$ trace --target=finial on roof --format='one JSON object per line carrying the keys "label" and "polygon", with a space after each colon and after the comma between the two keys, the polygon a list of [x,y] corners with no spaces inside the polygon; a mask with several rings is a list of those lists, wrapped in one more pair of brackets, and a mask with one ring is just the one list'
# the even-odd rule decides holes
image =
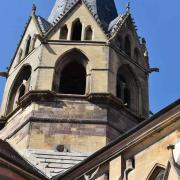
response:
{"label": "finial on roof", "polygon": [[32,15],[35,15],[36,11],[36,6],[37,5],[33,4],[32,9]]}
{"label": "finial on roof", "polygon": [[130,1],[129,1],[126,6],[126,12],[129,13],[130,13],[130,9],[131,9],[130,5]]}
{"label": "finial on roof", "polygon": [[146,45],[146,39],[145,38],[141,38],[143,39],[141,40],[143,45]]}

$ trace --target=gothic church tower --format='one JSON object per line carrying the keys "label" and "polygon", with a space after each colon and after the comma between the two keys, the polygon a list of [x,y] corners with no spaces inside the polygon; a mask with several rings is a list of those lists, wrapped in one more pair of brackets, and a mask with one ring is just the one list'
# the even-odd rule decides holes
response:
{"label": "gothic church tower", "polygon": [[148,76],[150,71],[148,62],[148,58],[145,40],[138,37],[134,23],[130,13],[129,5],[124,14],[118,16],[114,0],[56,0],[55,4],[48,20],[36,15],[36,7],[33,5],[32,15],[28,21],[27,25],[11,63],[7,73],[0,73],[7,78],[1,109],[1,120],[5,122],[5,126],[0,133],[0,138],[10,143],[19,152],[24,155],[29,150],[35,150],[75,153],[90,154],[101,148],[111,141],[129,130],[148,117],[149,112],[148,87]]}

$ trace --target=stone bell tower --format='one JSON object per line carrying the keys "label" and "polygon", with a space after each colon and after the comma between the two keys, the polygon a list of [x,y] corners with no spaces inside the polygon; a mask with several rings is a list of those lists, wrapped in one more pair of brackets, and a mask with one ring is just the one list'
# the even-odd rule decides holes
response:
{"label": "stone bell tower", "polygon": [[114,0],[56,0],[54,7],[50,15],[48,21],[36,14],[36,9],[33,5],[32,15],[28,21],[27,25],[10,65],[8,72],[0,74],[6,76],[7,80],[4,93],[1,109],[1,119],[5,122],[5,126],[0,133],[0,138],[9,142],[18,150],[36,149],[49,150],[57,150],[71,152],[85,152],[92,153],[101,148],[111,141],[120,136],[149,116],[148,87],[148,73],[150,72],[148,62],[148,58],[145,40],[139,40],[128,6],[126,13],[118,16]]}

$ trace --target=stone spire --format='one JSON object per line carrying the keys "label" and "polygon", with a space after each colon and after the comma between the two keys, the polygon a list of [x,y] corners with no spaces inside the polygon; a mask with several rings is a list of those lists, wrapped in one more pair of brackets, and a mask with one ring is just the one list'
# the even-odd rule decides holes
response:
{"label": "stone spire", "polygon": [[[85,5],[86,5],[93,15],[99,19],[103,25],[108,26],[110,22],[118,16],[117,11],[114,0],[80,0],[83,1]],[[79,0],[56,0],[55,4],[49,17],[50,18],[48,19],[51,23],[56,21],[60,18],[72,8]]]}
{"label": "stone spire", "polygon": [[131,8],[130,3],[130,1],[129,1],[126,6],[126,12],[129,13],[130,13]]}
{"label": "stone spire", "polygon": [[35,15],[36,13],[36,6],[37,5],[33,4],[32,9],[32,15]]}

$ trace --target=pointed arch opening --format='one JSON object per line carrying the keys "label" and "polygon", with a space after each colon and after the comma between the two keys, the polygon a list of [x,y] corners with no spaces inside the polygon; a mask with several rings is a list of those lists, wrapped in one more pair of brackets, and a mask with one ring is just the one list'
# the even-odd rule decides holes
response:
{"label": "pointed arch opening", "polygon": [[30,83],[31,71],[31,66],[27,65],[25,66],[21,69],[19,73],[16,77],[10,91],[9,96],[7,111],[7,114],[11,113],[18,105],[18,103],[20,99],[20,97],[21,99],[23,95],[24,96],[27,91],[28,93]]}
{"label": "pointed arch opening", "polygon": [[77,41],[81,41],[82,29],[82,24],[79,19],[78,19],[74,21],[72,25],[72,34],[71,39]]}
{"label": "pointed arch opening", "polygon": [[90,40],[88,41],[92,40],[93,32],[91,27],[89,25],[86,29],[85,34],[85,40]]}
{"label": "pointed arch opening", "polygon": [[30,50],[31,41],[31,37],[30,35],[27,39],[27,40],[25,48],[25,56],[27,56],[29,54]]}
{"label": "pointed arch opening", "polygon": [[63,40],[67,40],[68,34],[68,30],[67,25],[65,25],[61,28],[60,33],[60,39]]}
{"label": "pointed arch opening", "polygon": [[126,54],[130,57],[131,57],[131,43],[129,35],[128,34],[125,38],[124,50]]}
{"label": "pointed arch opening", "polygon": [[82,95],[85,94],[86,80],[86,71],[85,69],[80,63],[76,62],[71,62],[64,68],[61,74],[59,90],[59,93],[66,94],[78,94]]}
{"label": "pointed arch opening", "polygon": [[117,97],[122,100],[123,104],[128,108],[134,112],[138,114],[140,111],[140,93],[139,86],[137,82],[136,77],[129,66],[128,65],[124,65],[120,67],[119,68],[117,74],[116,92]]}
{"label": "pointed arch opening", "polygon": [[78,50],[74,49],[66,54],[57,61],[54,78],[53,89],[57,92],[63,94],[70,94],[83,95],[86,93],[87,79],[87,68],[88,60],[86,56]]}
{"label": "pointed arch opening", "polygon": [[165,172],[165,168],[163,166],[157,165],[152,169],[152,170],[149,175],[147,179],[148,180],[164,180]]}

